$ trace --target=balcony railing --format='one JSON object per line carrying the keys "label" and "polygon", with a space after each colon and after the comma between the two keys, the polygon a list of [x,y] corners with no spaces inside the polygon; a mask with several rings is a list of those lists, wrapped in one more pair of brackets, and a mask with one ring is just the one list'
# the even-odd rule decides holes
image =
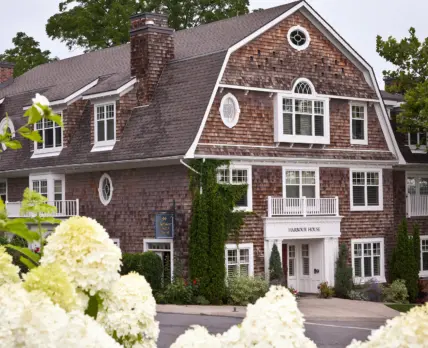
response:
{"label": "balcony railing", "polygon": [[[79,201],[78,199],[72,200],[48,201],[47,204],[57,207],[57,212],[50,214],[41,214],[42,216],[46,216],[60,218],[64,217],[79,216]],[[26,217],[31,217],[31,214],[22,214],[20,213],[22,202],[6,202],[6,207],[7,213],[9,218]]]}
{"label": "balcony railing", "polygon": [[268,217],[283,216],[339,216],[339,197],[327,198],[277,198],[268,196]]}
{"label": "balcony railing", "polygon": [[415,216],[413,217],[422,216],[428,216],[428,195],[424,195],[408,194],[407,197],[407,216],[410,217]]}

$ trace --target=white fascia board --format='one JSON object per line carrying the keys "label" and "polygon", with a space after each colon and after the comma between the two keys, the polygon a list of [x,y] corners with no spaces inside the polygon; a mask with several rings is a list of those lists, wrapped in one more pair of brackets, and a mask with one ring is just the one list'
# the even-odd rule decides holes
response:
{"label": "white fascia board", "polygon": [[88,100],[92,99],[108,97],[114,95],[121,95],[125,94],[130,91],[133,87],[133,86],[137,81],[136,77],[119,88],[118,89],[105,92],[97,93],[83,96],[82,100]]}
{"label": "white fascia board", "polygon": [[1,98],[0,101],[0,105],[4,102],[5,98]]}

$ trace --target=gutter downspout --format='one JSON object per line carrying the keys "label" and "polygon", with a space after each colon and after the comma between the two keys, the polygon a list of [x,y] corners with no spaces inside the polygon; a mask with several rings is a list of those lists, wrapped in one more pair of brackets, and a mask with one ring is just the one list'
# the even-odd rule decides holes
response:
{"label": "gutter downspout", "polygon": [[200,173],[186,163],[185,163],[183,159],[180,159],[180,163],[186,167],[190,170],[199,175],[201,175],[201,173]]}

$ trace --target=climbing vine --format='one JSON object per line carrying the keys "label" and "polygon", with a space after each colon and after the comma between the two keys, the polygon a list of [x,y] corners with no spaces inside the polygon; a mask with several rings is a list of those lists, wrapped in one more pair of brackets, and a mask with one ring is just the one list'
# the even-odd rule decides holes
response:
{"label": "climbing vine", "polygon": [[201,293],[212,303],[219,303],[225,292],[225,280],[226,274],[224,245],[229,238],[239,243],[239,232],[243,222],[245,213],[234,211],[236,204],[247,191],[247,185],[227,185],[219,184],[217,178],[217,168],[224,166],[229,167],[229,161],[211,160],[193,160],[189,164],[196,172],[189,170],[190,186],[193,198],[191,227],[190,228],[189,261],[191,278],[199,280]]}

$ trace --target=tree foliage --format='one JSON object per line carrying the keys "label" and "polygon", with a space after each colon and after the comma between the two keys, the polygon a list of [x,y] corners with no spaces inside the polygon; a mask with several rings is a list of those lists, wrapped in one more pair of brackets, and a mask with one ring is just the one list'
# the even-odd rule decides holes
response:
{"label": "tree foliage", "polygon": [[383,71],[384,76],[393,82],[385,87],[388,92],[404,94],[405,102],[402,106],[402,111],[398,116],[399,129],[403,132],[414,132],[428,129],[428,38],[421,42],[416,36],[416,32],[414,28],[410,28],[408,37],[398,40],[392,37],[384,40],[379,36],[377,36],[377,51],[382,57],[395,66],[395,69]]}
{"label": "tree foliage", "polygon": [[282,266],[281,261],[281,259],[278,248],[276,244],[275,243],[272,249],[270,258],[269,263],[269,279],[272,285],[273,284],[282,284],[284,281],[284,275]]}
{"label": "tree foliage", "polygon": [[344,298],[348,298],[353,286],[352,273],[352,268],[348,264],[348,249],[345,243],[340,245],[339,253],[338,257],[336,261],[335,282],[335,293],[337,297]]}
{"label": "tree foliage", "polygon": [[409,300],[413,303],[416,299],[418,294],[418,290],[419,268],[415,256],[414,238],[409,238],[407,222],[405,218],[398,227],[397,240],[397,244],[393,251],[391,266],[391,275],[392,281],[399,279],[401,279],[405,281],[409,296]]}
{"label": "tree foliage", "polygon": [[221,166],[228,166],[228,161],[206,160],[193,160],[190,164],[198,173],[190,171],[190,185],[193,197],[192,214],[192,220],[190,228],[189,257],[190,278],[199,280],[201,294],[212,303],[219,303],[225,294],[226,271],[225,266],[225,243],[230,238],[239,239],[239,230],[243,223],[244,213],[233,211],[236,204],[247,190],[247,185],[222,185],[217,182],[217,168]]}
{"label": "tree foliage", "polygon": [[193,27],[200,24],[207,23],[243,14],[248,13],[249,0],[150,0],[146,1],[132,0],[65,0],[59,3],[59,12],[48,19],[46,30],[49,37],[53,39],[58,39],[66,43],[69,49],[76,47],[82,47],[87,50],[94,50],[113,46],[129,42],[129,17],[135,13],[152,12],[169,14],[169,26],[177,30]]}
{"label": "tree foliage", "polygon": [[415,260],[417,266],[418,272],[421,264],[421,249],[420,232],[420,228],[418,224],[414,224],[413,227],[413,246],[414,250]]}
{"label": "tree foliage", "polygon": [[40,47],[40,43],[23,32],[18,32],[12,40],[14,47],[6,50],[3,54],[0,54],[0,61],[6,61],[15,64],[14,69],[14,77],[17,77],[23,74],[27,71],[39,65],[50,62],[57,59],[51,57],[51,52],[48,50],[41,51]]}

